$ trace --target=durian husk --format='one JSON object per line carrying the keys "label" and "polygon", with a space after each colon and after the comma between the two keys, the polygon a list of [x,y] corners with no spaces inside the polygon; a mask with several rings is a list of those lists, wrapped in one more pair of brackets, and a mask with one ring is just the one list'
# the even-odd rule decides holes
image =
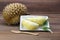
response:
{"label": "durian husk", "polygon": [[18,3],[12,3],[8,5],[4,8],[2,14],[3,12],[3,16],[6,22],[6,23],[10,25],[11,24],[18,24],[20,20],[19,20],[21,15],[23,15],[27,14],[27,8],[24,4]]}

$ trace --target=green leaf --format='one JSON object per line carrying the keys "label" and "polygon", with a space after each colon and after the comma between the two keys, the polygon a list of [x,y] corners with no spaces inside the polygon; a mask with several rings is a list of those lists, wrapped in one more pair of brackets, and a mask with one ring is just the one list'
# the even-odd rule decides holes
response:
{"label": "green leaf", "polygon": [[41,28],[45,31],[48,31],[49,28],[47,27],[43,27]]}

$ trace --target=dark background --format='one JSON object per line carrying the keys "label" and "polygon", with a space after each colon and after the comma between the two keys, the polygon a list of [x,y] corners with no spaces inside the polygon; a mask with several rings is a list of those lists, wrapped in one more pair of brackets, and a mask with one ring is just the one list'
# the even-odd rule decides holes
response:
{"label": "dark background", "polygon": [[1,12],[5,5],[6,5],[10,3],[18,2],[21,3],[25,4],[28,8],[28,10],[32,12],[32,11],[45,12],[60,12],[60,0],[0,0],[0,10]]}

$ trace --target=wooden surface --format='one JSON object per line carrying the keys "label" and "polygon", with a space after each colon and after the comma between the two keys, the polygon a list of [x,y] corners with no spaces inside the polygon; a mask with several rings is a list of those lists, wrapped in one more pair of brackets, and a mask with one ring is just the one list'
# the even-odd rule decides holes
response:
{"label": "wooden surface", "polygon": [[[18,0],[20,1],[17,0],[13,1],[15,0],[10,1],[12,0],[8,1],[10,0],[1,0],[0,3],[0,40],[60,40],[60,1],[58,0]],[[2,16],[2,10],[5,6],[6,5],[10,3],[12,3],[13,2],[17,2],[24,3],[28,8],[28,12],[33,15],[44,15],[49,16],[49,20],[51,28],[51,30],[55,33],[51,34],[50,32],[37,32],[40,33],[39,36],[28,35],[24,34],[15,34],[10,32],[10,30],[18,30],[20,28],[18,26],[6,25]]]}

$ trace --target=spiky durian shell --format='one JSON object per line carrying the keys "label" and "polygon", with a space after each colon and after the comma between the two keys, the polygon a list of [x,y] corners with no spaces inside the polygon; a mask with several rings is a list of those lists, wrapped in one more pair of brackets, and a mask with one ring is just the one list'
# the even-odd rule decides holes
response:
{"label": "spiky durian shell", "polygon": [[27,8],[24,4],[18,3],[12,3],[8,5],[3,9],[3,16],[7,24],[17,24],[19,21],[20,15],[25,14],[27,14]]}

